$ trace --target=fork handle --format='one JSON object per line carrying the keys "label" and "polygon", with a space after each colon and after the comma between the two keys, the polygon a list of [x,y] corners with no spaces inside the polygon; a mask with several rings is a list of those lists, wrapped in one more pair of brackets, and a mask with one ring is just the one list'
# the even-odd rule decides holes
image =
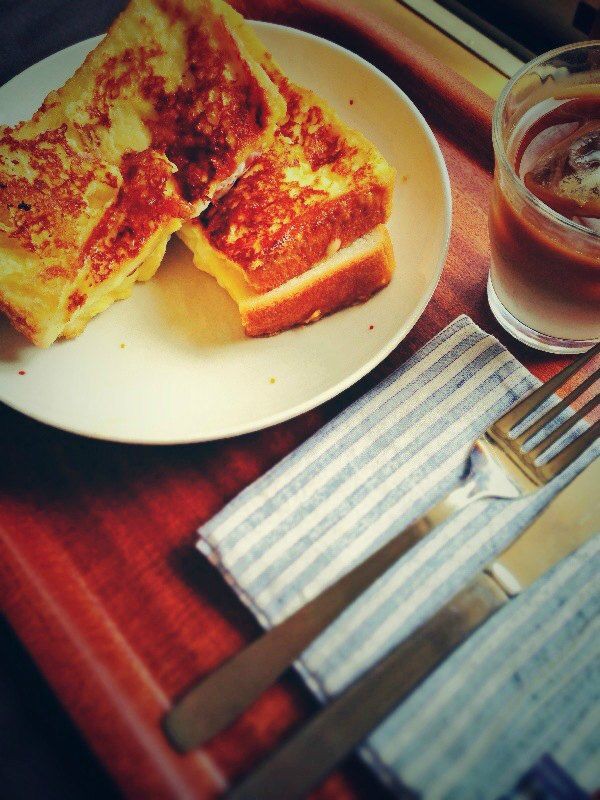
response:
{"label": "fork handle", "polygon": [[165,731],[171,742],[183,753],[203,743],[230,724],[282,674],[327,626],[407,552],[436,526],[462,508],[482,496],[475,480],[469,476],[422,516],[404,529],[378,550],[282,622],[266,632],[188,692],[168,713],[163,722]]}

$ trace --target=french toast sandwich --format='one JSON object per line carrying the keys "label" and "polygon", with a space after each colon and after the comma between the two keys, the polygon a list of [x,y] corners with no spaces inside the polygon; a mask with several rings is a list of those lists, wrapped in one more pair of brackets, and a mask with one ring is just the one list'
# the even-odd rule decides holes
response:
{"label": "french toast sandwich", "polygon": [[390,214],[395,173],[371,142],[342,122],[330,107],[311,91],[294,84],[285,77],[267,52],[255,48],[253,52],[287,103],[287,114],[276,130],[273,145],[258,158],[225,195],[215,200],[203,214],[183,226],[177,233],[193,252],[195,265],[215,277],[237,303],[247,335],[270,335],[302,323],[313,321],[334,310],[363,301],[390,281],[393,268],[393,251],[385,223]]}
{"label": "french toast sandwich", "polygon": [[76,336],[93,316],[115,300],[128,295],[135,280],[150,278],[160,264],[169,236],[187,220],[199,214],[245,170],[248,164],[272,143],[276,124],[285,112],[285,102],[251,51],[254,37],[241,18],[221,0],[132,0],[103,40],[62,88],[51,93],[31,120],[9,127],[0,125],[0,309],[36,345],[47,346],[60,337]]}

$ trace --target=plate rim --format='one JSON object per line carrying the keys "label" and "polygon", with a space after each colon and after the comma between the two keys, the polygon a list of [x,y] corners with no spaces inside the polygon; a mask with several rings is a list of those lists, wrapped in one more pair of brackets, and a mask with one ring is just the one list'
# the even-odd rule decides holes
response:
{"label": "plate rim", "polygon": [[[166,446],[193,444],[223,440],[261,431],[298,417],[324,404],[355,384],[381,363],[407,336],[424,313],[440,281],[449,248],[452,223],[452,199],[449,173],[439,144],[424,116],[413,102],[397,84],[377,67],[357,54],[330,40],[296,28],[266,21],[247,20],[253,28],[283,31],[294,36],[317,41],[339,52],[372,71],[394,91],[408,107],[417,120],[431,147],[441,181],[444,223],[444,232],[435,267],[435,280],[395,334],[369,359],[347,376],[313,397],[278,412],[241,425],[225,427],[213,430],[207,434],[198,433],[165,437],[152,435],[151,431],[142,439],[138,435],[108,434],[104,431],[95,431],[83,426],[59,424],[40,413],[29,413],[1,397],[0,399],[5,405],[23,415],[52,428],[94,440],[133,445]],[[37,69],[47,61],[69,51],[90,44],[90,51],[104,38],[105,33],[81,41],[61,49],[30,66],[4,84],[0,89],[5,90],[18,78],[22,78],[29,70]]]}

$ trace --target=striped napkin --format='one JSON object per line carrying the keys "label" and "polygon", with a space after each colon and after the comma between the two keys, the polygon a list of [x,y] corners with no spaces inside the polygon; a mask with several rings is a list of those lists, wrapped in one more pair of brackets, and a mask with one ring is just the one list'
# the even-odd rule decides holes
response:
{"label": "striped napkin", "polygon": [[[463,315],[440,333],[403,366],[343,412],[242,493],[200,530],[199,550],[213,562],[266,629],[276,624],[377,548],[446,493],[462,473],[470,442],[537,382],[496,340]],[[521,777],[545,755],[589,791],[599,784],[600,588],[596,578],[600,564],[600,537],[596,537],[493,618],[452,656],[373,733],[360,753],[389,787],[401,794],[409,787],[426,798],[496,798],[514,791]],[[312,645],[295,665],[310,688],[323,701],[337,694],[424,621],[531,521],[558,490],[593,458],[589,452],[535,496],[520,501],[481,500],[441,526],[404,557]]]}

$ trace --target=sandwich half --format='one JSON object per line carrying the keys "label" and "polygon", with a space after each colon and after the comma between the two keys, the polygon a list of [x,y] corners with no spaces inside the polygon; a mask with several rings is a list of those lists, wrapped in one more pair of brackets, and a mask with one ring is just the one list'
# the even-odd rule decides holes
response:
{"label": "sandwich half", "polygon": [[118,299],[128,295],[135,280],[150,278],[160,263],[169,237],[184,221],[201,213],[213,198],[224,192],[257,156],[272,143],[277,122],[285,112],[285,102],[252,53],[253,35],[242,19],[221,0],[132,0],[104,39],[63,87],[49,95],[32,119],[12,127],[0,126],[0,308],[35,345],[48,346],[59,337],[78,335],[91,317]]}
{"label": "sandwich half", "polygon": [[272,147],[263,153],[225,195],[214,201],[204,213],[181,228],[177,235],[191,248],[196,266],[214,276],[238,304],[245,331],[249,336],[273,334],[299,324],[309,322],[335,310],[364,300],[389,282],[393,269],[393,252],[385,224],[391,212],[394,172],[370,141],[343,123],[324,101],[310,91],[288,81],[265,51],[253,50],[286,102],[288,112],[276,131]]}

